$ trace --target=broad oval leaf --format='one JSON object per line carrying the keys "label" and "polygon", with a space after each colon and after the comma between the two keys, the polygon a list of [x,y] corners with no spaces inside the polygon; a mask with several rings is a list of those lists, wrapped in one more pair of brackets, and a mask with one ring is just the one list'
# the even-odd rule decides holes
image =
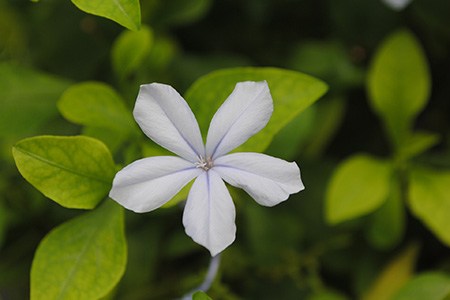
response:
{"label": "broad oval leaf", "polygon": [[124,231],[124,222],[123,209],[113,201],[108,200],[103,204],[94,210],[63,224],[52,230],[41,242],[37,250],[32,264],[31,275],[31,299],[35,300],[70,299],[98,299],[104,296],[114,288],[124,273],[127,259],[127,248]]}
{"label": "broad oval leaf", "polygon": [[449,191],[450,183],[450,171],[437,171],[429,169],[419,168],[421,169],[414,169],[411,173],[409,187],[409,202],[411,210],[416,217],[423,221],[428,228],[444,243],[450,247],[450,220],[449,216],[450,206],[450,195]]}
{"label": "broad oval leaf", "polygon": [[109,129],[121,133],[125,135],[133,133],[138,133],[138,130],[130,110],[127,109],[121,96],[112,88],[108,85],[98,82],[86,82],[73,85],[65,91],[58,102],[58,108],[62,115],[68,120],[74,123],[91,127]]}
{"label": "broad oval leaf", "polygon": [[115,71],[119,78],[123,78],[129,75],[138,68],[146,57],[148,57],[153,41],[153,33],[149,27],[144,26],[138,31],[124,31],[116,40],[112,49],[112,64]]}
{"label": "broad oval leaf", "polygon": [[427,273],[419,274],[409,281],[406,285],[402,287],[394,297],[392,297],[392,300],[408,300],[412,299],[417,300],[440,300],[447,299],[450,295],[450,276],[447,274],[436,272],[429,272]]}
{"label": "broad oval leaf", "polygon": [[141,24],[140,5],[139,0],[71,0],[79,9],[91,14],[92,14],[110,19],[131,30],[138,30]]}
{"label": "broad oval leaf", "polygon": [[259,133],[248,140],[248,141],[238,148],[238,151],[251,151],[260,152],[266,150],[275,134],[292,120],[299,114],[321,97],[327,90],[326,84],[319,80],[308,75],[292,71],[274,68],[255,68],[247,67],[245,68],[233,68],[216,71],[202,77],[193,84],[186,93],[186,99],[194,112],[203,134],[206,134],[210,122],[214,114],[220,106],[230,94],[234,88],[237,82],[246,81],[258,81],[267,80],[274,103],[274,112],[267,126]]}
{"label": "broad oval leaf", "polygon": [[383,43],[377,52],[370,67],[368,75],[368,89],[371,103],[375,111],[383,117],[390,133],[396,142],[401,144],[400,140],[406,136],[405,130],[409,129],[411,123],[415,117],[425,106],[429,98],[431,82],[427,61],[423,51],[418,41],[413,34],[405,30],[401,30],[388,37]]}
{"label": "broad oval leaf", "polygon": [[334,224],[345,221],[370,213],[382,205],[387,198],[389,193],[392,168],[389,163],[367,155],[360,154],[353,156],[342,163],[335,171],[330,181],[326,194],[326,219],[330,224]]}
{"label": "broad oval leaf", "polygon": [[47,136],[38,136],[20,141],[13,148],[13,154],[17,167],[24,178],[47,197],[65,207],[72,208],[90,209],[96,206],[109,192],[115,171],[115,166],[111,154],[104,144],[95,139],[83,136],[69,137]]}

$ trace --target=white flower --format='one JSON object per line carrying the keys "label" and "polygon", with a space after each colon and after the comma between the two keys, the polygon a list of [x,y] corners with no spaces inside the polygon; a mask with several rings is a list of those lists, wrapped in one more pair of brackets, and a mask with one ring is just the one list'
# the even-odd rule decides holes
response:
{"label": "white flower", "polygon": [[392,9],[398,11],[402,10],[412,2],[412,0],[382,0],[382,2],[383,2]]}
{"label": "white flower", "polygon": [[260,204],[266,206],[273,206],[287,199],[289,195],[304,189],[300,176],[300,171],[295,162],[290,163],[283,160],[259,153],[239,153],[227,154],[265,127],[273,112],[273,103],[267,83],[263,82],[240,82],[215,114],[209,128],[205,146],[195,117],[185,100],[171,86],[155,83],[141,86],[134,110],[134,117],[145,134],[156,143],[178,155],[153,157],[137,160],[124,168],[116,174],[109,196],[126,208],[138,212],[146,212],[151,211],[163,205],[179,192],[181,188],[195,178],[196,179],[189,193],[183,215],[183,222],[187,234],[196,242],[207,248],[213,257],[234,242],[236,229],[235,222],[235,208],[224,182],[243,189]]}

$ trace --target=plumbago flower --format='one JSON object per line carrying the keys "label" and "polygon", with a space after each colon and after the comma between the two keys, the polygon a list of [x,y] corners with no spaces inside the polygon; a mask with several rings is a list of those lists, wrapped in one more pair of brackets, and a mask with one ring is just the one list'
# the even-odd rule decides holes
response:
{"label": "plumbago flower", "polygon": [[188,105],[178,92],[168,85],[154,83],[141,86],[133,113],[137,122],[145,134],[155,142],[179,156],[160,156],[141,159],[130,164],[116,174],[109,196],[126,208],[139,213],[152,211],[167,202],[192,180],[196,178],[189,192],[183,215],[183,223],[187,234],[196,242],[207,248],[213,256],[221,252],[234,241],[236,232],[235,219],[235,208],[224,182],[243,189],[260,204],[266,206],[273,206],[287,199],[289,195],[304,189],[297,164],[259,153],[227,153],[239,146],[267,125],[273,110],[273,103],[267,82],[240,82],[215,114],[209,128],[205,145],[196,119]]}

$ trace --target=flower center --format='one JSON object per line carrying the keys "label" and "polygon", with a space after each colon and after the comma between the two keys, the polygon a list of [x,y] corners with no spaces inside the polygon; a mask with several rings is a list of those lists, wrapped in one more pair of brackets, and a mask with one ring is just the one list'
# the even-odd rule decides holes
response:
{"label": "flower center", "polygon": [[198,162],[195,163],[196,168],[200,168],[204,170],[205,171],[207,171],[213,167],[213,162],[211,158],[210,157],[204,158],[200,156],[198,158]]}

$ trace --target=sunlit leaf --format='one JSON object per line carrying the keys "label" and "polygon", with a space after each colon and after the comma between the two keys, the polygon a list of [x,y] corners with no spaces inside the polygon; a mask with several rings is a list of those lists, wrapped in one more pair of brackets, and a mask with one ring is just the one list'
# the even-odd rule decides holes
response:
{"label": "sunlit leaf", "polygon": [[103,17],[110,19],[131,30],[138,30],[141,24],[140,7],[139,0],[72,0],[73,3],[80,9],[88,13]]}
{"label": "sunlit leaf", "polygon": [[418,245],[412,244],[405,249],[397,256],[385,266],[372,285],[362,299],[365,300],[389,300],[413,275],[415,263],[417,259],[418,251]]}
{"label": "sunlit leaf", "polygon": [[375,56],[369,71],[368,78],[368,89],[371,103],[374,109],[385,121],[389,132],[397,145],[402,144],[403,140],[407,135],[411,123],[418,113],[423,109],[427,102],[429,97],[431,82],[428,66],[425,56],[419,42],[411,32],[405,30],[401,30],[393,34],[386,39],[381,46]]}
{"label": "sunlit leaf", "polygon": [[367,214],[375,210],[385,202],[388,196],[392,171],[389,163],[367,155],[355,155],[343,162],[335,171],[328,186],[326,194],[326,218],[329,223],[334,224]]}
{"label": "sunlit leaf", "polygon": [[438,171],[422,168],[413,170],[410,177],[409,190],[409,202],[411,210],[415,216],[422,220],[429,229],[446,245],[450,246],[450,220],[449,216],[450,206],[450,195],[449,191],[450,183],[450,171]]}
{"label": "sunlit leaf", "polygon": [[121,78],[126,77],[142,65],[144,59],[148,57],[153,41],[153,33],[149,27],[144,26],[138,31],[124,31],[116,40],[112,49],[112,65],[117,75]]}
{"label": "sunlit leaf", "polygon": [[56,102],[61,93],[69,86],[70,82],[66,80],[30,69],[6,63],[0,63],[0,137],[21,137],[32,134],[41,126],[46,122],[57,115]]}
{"label": "sunlit leaf", "polygon": [[104,144],[95,139],[83,136],[69,137],[45,136],[38,136],[20,141],[13,147],[13,154],[17,167],[24,178],[47,197],[65,207],[74,208],[90,209],[96,206],[109,192],[115,171],[115,166],[110,153]]}
{"label": "sunlit leaf", "polygon": [[113,201],[108,200],[101,206],[94,210],[61,225],[54,229],[43,239],[36,252],[31,269],[31,300],[72,299],[98,299],[108,294],[116,285],[124,273],[127,259],[127,249],[124,231],[124,224],[123,209]]}
{"label": "sunlit leaf", "polygon": [[408,300],[412,299],[417,300],[442,300],[447,299],[450,295],[450,276],[447,274],[436,272],[431,272],[427,273],[424,273],[416,276],[412,279],[404,286],[395,295],[391,300]]}
{"label": "sunlit leaf", "polygon": [[267,148],[275,134],[292,120],[300,113],[320,98],[327,91],[327,86],[321,81],[310,76],[297,72],[273,68],[233,68],[213,72],[197,80],[186,93],[186,99],[194,112],[198,121],[203,134],[206,134],[210,122],[214,113],[233,90],[237,82],[246,81],[267,81],[274,101],[274,112],[267,126],[260,132],[239,148],[238,151],[263,151]]}

